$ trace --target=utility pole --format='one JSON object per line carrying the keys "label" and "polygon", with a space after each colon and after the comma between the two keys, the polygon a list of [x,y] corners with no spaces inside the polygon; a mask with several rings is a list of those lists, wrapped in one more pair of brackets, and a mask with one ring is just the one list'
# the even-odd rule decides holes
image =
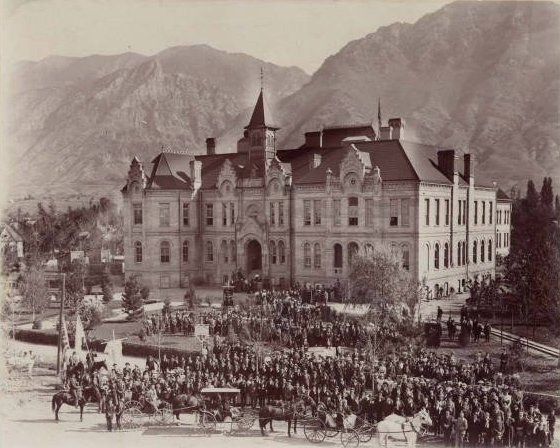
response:
{"label": "utility pole", "polygon": [[65,300],[65,279],[66,273],[62,273],[62,290],[60,306],[59,315],[59,328],[58,337],[57,360],[57,376],[60,372],[61,351],[62,347],[62,322],[63,312]]}

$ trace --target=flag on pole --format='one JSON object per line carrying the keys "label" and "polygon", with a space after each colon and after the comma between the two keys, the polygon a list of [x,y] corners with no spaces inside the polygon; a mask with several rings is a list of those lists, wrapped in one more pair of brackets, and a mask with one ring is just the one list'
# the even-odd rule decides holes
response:
{"label": "flag on pole", "polygon": [[108,361],[108,367],[112,366],[113,364],[122,365],[122,340],[113,340],[108,342],[107,342],[104,353],[108,355],[106,361]]}
{"label": "flag on pole", "polygon": [[75,339],[75,351],[80,360],[84,358],[83,354],[82,345],[85,338],[85,334],[84,330],[79,314],[76,314],[76,318]]}
{"label": "flag on pole", "polygon": [[61,372],[64,372],[66,368],[67,358],[67,353],[69,352],[70,348],[69,340],[66,322],[64,316],[62,316],[62,323],[61,321],[62,327],[62,339],[61,343],[62,355],[61,360],[62,358],[62,368]]}

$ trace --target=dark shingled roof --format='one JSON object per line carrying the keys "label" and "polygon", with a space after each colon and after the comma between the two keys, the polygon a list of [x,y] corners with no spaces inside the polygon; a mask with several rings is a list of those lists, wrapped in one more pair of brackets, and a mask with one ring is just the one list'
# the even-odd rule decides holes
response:
{"label": "dark shingled roof", "polygon": [[498,188],[497,195],[497,200],[501,202],[510,202],[511,200],[511,198],[500,188]]}
{"label": "dark shingled roof", "polygon": [[252,114],[249,124],[245,128],[251,128],[266,127],[274,129],[280,129],[275,122],[271,112],[263,96],[263,91],[261,90]]}
{"label": "dark shingled roof", "polygon": [[179,153],[161,152],[152,162],[153,166],[151,175],[148,181],[147,188],[156,189],[190,189],[192,184],[189,174],[190,166],[190,162],[194,160],[194,157],[185,153]]}
{"label": "dark shingled roof", "polygon": [[202,188],[212,188],[216,186],[217,179],[224,163],[228,158],[232,166],[238,177],[248,177],[252,168],[248,166],[249,162],[247,153],[223,153],[219,154],[198,156],[195,159],[202,162]]}

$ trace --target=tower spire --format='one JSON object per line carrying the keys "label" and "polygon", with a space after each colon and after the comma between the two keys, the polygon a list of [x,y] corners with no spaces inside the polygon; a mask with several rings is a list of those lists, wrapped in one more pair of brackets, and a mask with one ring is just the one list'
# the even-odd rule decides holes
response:
{"label": "tower spire", "polygon": [[261,93],[263,92],[264,84],[264,73],[263,68],[261,65],[260,72],[260,89]]}

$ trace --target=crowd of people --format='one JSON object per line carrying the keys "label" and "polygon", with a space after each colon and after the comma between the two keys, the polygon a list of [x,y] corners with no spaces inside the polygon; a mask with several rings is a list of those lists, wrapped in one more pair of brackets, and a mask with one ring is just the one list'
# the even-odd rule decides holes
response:
{"label": "crowd of people", "polygon": [[[425,408],[433,420],[433,434],[442,437],[448,445],[468,443],[472,446],[500,445],[509,446],[549,446],[554,435],[554,410],[528,406],[518,389],[515,377],[503,374],[502,361],[480,353],[470,362],[460,361],[453,356],[423,349],[399,350],[373,358],[370,350],[363,345],[349,351],[337,348],[344,346],[357,347],[356,341],[378,336],[384,339],[397,338],[402,329],[393,324],[377,325],[375,336],[367,325],[333,312],[328,307],[304,303],[297,289],[282,293],[265,291],[256,295],[257,306],[246,309],[233,308],[226,313],[216,310],[209,310],[199,315],[186,312],[169,312],[149,317],[153,325],[164,324],[166,329],[184,332],[201,322],[209,325],[211,334],[225,336],[232,332],[239,334],[246,330],[251,337],[262,336],[266,327],[268,337],[275,338],[282,343],[284,349],[265,353],[239,340],[216,339],[213,348],[202,354],[163,354],[160,361],[148,356],[145,366],[113,365],[105,374],[95,371],[83,374],[80,385],[70,383],[73,390],[90,384],[103,390],[112,407],[129,399],[144,400],[156,408],[164,401],[169,401],[181,394],[196,395],[206,388],[237,388],[240,392],[235,404],[241,407],[259,407],[279,401],[288,402],[298,397],[309,396],[340,421],[342,416],[355,413],[372,422],[379,421],[393,413],[409,417]],[[306,350],[312,346],[337,347],[335,354],[329,356]]]}

